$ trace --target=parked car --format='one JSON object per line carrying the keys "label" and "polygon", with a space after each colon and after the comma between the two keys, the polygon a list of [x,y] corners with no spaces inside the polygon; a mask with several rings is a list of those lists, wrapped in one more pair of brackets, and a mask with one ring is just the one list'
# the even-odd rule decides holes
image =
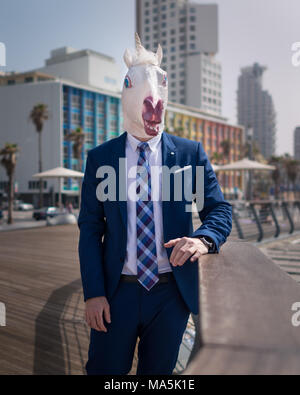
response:
{"label": "parked car", "polygon": [[38,209],[33,212],[33,218],[38,221],[39,220],[46,220],[47,218],[48,217],[52,218],[56,216],[57,215],[61,214],[61,212],[58,208],[54,207],[43,207],[45,208]]}
{"label": "parked car", "polygon": [[0,220],[2,220],[4,216],[3,217],[3,212],[0,208]]}
{"label": "parked car", "polygon": [[21,202],[20,202],[15,206],[16,208],[16,210],[21,211],[30,211],[34,209],[34,206],[32,204]]}

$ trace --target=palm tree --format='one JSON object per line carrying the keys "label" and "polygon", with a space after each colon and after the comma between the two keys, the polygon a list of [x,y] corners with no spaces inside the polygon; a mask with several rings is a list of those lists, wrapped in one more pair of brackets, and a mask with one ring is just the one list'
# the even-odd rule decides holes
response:
{"label": "palm tree", "polygon": [[[35,127],[38,135],[38,143],[39,165],[39,172],[42,172],[43,168],[42,163],[42,133],[45,121],[49,119],[48,106],[44,104],[40,103],[36,105],[35,105],[31,111],[30,116],[29,116]],[[40,209],[43,205],[43,181],[41,178],[39,182],[40,195],[39,199],[39,203]]]}
{"label": "palm tree", "polygon": [[[72,147],[73,151],[73,157],[78,160],[77,161],[77,170],[81,172],[82,172],[83,161],[82,159],[84,146],[85,134],[83,128],[79,127],[72,131],[66,136],[66,140],[74,142]],[[80,206],[81,186],[81,179],[79,182],[79,208]]]}
{"label": "palm tree", "polygon": [[0,156],[2,157],[1,162],[6,171],[8,178],[8,218],[7,223],[12,225],[13,221],[13,217],[12,215],[13,211],[14,189],[14,175],[16,166],[17,158],[17,153],[19,150],[17,144],[6,143],[5,147],[0,150]]}
{"label": "palm tree", "polygon": [[218,152],[214,152],[211,157],[211,162],[214,164],[219,165],[223,160],[223,154]]}
{"label": "palm tree", "polygon": [[225,165],[226,161],[229,162],[230,158],[231,145],[230,140],[223,140],[220,145],[223,151],[223,161]]}

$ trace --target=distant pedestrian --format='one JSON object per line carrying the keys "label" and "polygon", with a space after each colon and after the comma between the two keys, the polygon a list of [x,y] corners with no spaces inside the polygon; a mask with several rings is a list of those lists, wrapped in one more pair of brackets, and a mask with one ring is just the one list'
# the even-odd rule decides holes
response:
{"label": "distant pedestrian", "polygon": [[73,206],[71,202],[70,201],[67,205],[67,209],[68,213],[73,214]]}

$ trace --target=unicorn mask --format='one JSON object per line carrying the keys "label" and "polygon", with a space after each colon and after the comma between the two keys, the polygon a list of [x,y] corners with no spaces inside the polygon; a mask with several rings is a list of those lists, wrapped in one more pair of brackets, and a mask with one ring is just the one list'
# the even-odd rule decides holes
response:
{"label": "unicorn mask", "polygon": [[124,56],[124,60],[128,68],[128,71],[124,81],[122,96],[123,117],[124,119],[123,126],[126,131],[134,136],[145,139],[153,137],[163,132],[164,126],[164,117],[168,99],[168,86],[167,73],[163,71],[160,67],[163,56],[163,52],[161,46],[159,45],[156,53],[148,51],[142,46],[140,39],[136,32],[136,49],[134,53],[126,49]]}

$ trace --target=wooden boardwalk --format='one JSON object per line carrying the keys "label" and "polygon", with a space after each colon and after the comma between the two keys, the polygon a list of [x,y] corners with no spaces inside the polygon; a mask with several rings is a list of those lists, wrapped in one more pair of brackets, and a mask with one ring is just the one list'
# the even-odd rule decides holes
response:
{"label": "wooden boardwalk", "polygon": [[87,355],[89,331],[83,320],[83,302],[77,253],[78,231],[76,226],[62,226],[54,228],[48,227],[41,229],[35,229],[0,233],[0,301],[5,303],[7,312],[6,321],[6,327],[0,327],[0,374],[83,374]]}

